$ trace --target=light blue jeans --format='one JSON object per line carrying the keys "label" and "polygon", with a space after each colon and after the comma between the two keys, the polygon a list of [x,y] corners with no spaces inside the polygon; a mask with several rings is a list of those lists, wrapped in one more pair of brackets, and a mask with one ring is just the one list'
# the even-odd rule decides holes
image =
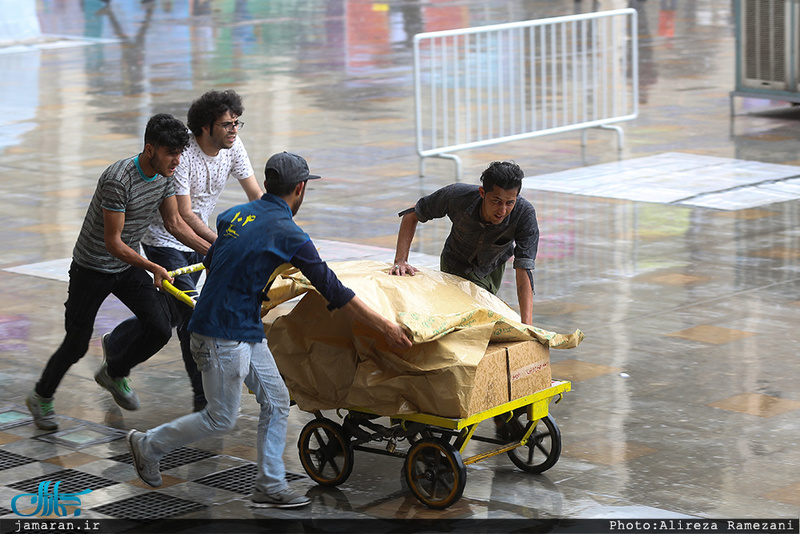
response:
{"label": "light blue jeans", "polygon": [[289,394],[265,339],[260,343],[238,342],[191,333],[191,350],[202,376],[203,386],[208,404],[202,411],[192,413],[150,430],[146,434],[142,451],[147,460],[159,461],[164,455],[177,448],[204,438],[227,433],[235,427],[242,395],[242,381],[253,392],[260,407],[257,450],[258,474],[255,483],[256,488],[267,493],[278,492],[288,487],[285,477],[285,468],[282,456],[284,451],[290,402]]}

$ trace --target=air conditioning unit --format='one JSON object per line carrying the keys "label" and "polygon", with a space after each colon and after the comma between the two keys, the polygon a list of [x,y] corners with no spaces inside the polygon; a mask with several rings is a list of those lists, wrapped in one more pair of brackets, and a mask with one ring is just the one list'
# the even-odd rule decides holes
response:
{"label": "air conditioning unit", "polygon": [[736,70],[737,74],[736,89],[730,96],[748,96],[759,97],[773,100],[800,101],[800,84],[798,78],[800,71],[800,0],[735,0],[736,16]]}

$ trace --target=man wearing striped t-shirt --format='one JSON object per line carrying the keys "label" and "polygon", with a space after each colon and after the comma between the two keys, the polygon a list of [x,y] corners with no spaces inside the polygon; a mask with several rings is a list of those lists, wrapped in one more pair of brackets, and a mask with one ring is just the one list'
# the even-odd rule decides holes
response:
{"label": "man wearing striped t-shirt", "polygon": [[[141,238],[157,211],[161,214],[168,230],[194,250],[205,254],[210,244],[194,232],[180,217],[171,177],[188,142],[189,134],[181,121],[168,114],[159,114],[150,118],[146,127],[141,154],[115,162],[100,177],[73,252],[65,317],[66,335],[61,345],[51,357],[26,402],[38,427],[45,430],[58,429],[53,404],[55,391],[69,368],[87,353],[97,311],[109,294],[117,296],[137,317],[121,334],[127,341],[118,360],[127,370],[104,366],[95,378],[102,386],[111,391],[117,403],[128,409],[138,409],[138,399],[128,386],[126,377],[131,367],[153,355],[167,343],[171,335],[170,316],[166,296],[158,291],[164,279],[173,281],[165,268],[146,259],[138,253]],[[153,273],[153,281],[146,271]]]}

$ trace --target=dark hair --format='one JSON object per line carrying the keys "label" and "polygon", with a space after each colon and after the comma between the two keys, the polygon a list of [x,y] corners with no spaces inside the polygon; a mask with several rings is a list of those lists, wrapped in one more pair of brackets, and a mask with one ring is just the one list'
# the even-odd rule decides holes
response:
{"label": "dark hair", "polygon": [[189,134],[185,126],[180,120],[169,114],[161,113],[153,116],[149,119],[145,129],[144,140],[145,144],[149,144],[155,147],[162,146],[166,146],[171,149],[176,149],[182,152],[189,143]]}
{"label": "dark hair", "polygon": [[488,192],[497,186],[505,190],[515,190],[519,193],[521,189],[524,174],[521,168],[512,161],[499,162],[491,162],[483,172],[480,179],[483,185],[484,190]]}
{"label": "dark hair", "polygon": [[231,90],[219,91],[213,90],[205,93],[192,103],[187,114],[187,125],[194,135],[198,136],[202,135],[202,128],[207,126],[212,129],[215,122],[224,114],[228,112],[238,117],[242,115],[244,109],[241,98],[235,91]]}
{"label": "dark hair", "polygon": [[[280,180],[280,177],[277,170],[269,168],[270,169],[265,169],[265,178],[266,176],[265,184],[266,192],[279,197],[284,197],[293,192],[299,182],[289,183]],[[307,182],[307,179],[302,181]]]}

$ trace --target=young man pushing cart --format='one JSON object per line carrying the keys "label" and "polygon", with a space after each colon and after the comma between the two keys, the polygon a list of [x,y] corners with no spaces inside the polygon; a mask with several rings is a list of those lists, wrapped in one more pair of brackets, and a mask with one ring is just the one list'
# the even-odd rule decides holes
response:
{"label": "young man pushing cart", "polygon": [[[104,364],[96,376],[97,381],[113,393],[117,403],[131,409],[138,407],[138,400],[129,388],[127,378],[130,368],[156,354],[168,341],[171,335],[167,296],[156,290],[164,279],[172,280],[165,268],[141,256],[138,251],[141,238],[156,213],[160,213],[167,229],[185,244],[203,255],[208,249],[209,243],[197,235],[180,217],[171,177],[189,140],[187,129],[181,121],[168,114],[157,114],[150,118],[145,129],[143,150],[138,155],[120,160],[106,169],[99,180],[74,249],[69,274],[68,298],[65,304],[65,339],[49,359],[38,381],[25,401],[37,426],[45,431],[58,429],[54,407],[54,395],[66,371],[87,353],[97,311],[110,293],[116,296],[137,316],[125,326],[128,341],[115,365]],[[147,271],[156,279],[154,284]]]}
{"label": "young man pushing cart", "polygon": [[418,200],[415,206],[399,213],[402,218],[397,240],[395,260],[391,271],[393,275],[414,275],[418,270],[408,263],[409,252],[418,223],[447,216],[452,220],[452,228],[443,247],[440,259],[440,271],[461,276],[496,295],[500,287],[507,261],[513,254],[516,286],[522,323],[533,324],[533,274],[539,239],[539,231],[534,206],[520,195],[524,173],[518,165],[510,161],[491,163],[481,175],[482,186],[458,183],[446,186]]}
{"label": "young man pushing cart", "polygon": [[149,486],[158,487],[161,483],[159,460],[172,450],[203,438],[226,433],[235,426],[242,393],[242,380],[253,393],[260,406],[258,429],[258,473],[252,498],[253,505],[287,508],[306,506],[311,500],[292,491],[286,482],[283,455],[289,409],[289,394],[267,345],[260,314],[261,304],[271,284],[280,272],[291,266],[297,267],[329,302],[329,308],[341,310],[382,334],[389,346],[402,350],[412,345],[401,327],[372,310],[349,289],[343,286],[336,276],[320,258],[311,239],[293,220],[304,199],[307,181],[320,176],[310,175],[306,161],[298,155],[284,152],[272,156],[266,163],[265,194],[262,198],[227,210],[217,218],[217,239],[206,257],[207,279],[188,326],[191,333],[191,349],[202,375],[207,404],[203,410],[179,418],[144,433],[131,429],[127,438],[138,476]]}
{"label": "young man pushing cart", "polygon": [[[238,181],[250,201],[259,199],[263,194],[254,173],[245,147],[238,134],[245,124],[240,120],[244,109],[240,96],[233,90],[219,91],[213,90],[205,93],[192,103],[187,114],[187,124],[190,130],[189,142],[174,173],[175,198],[182,218],[195,232],[210,244],[216,240],[217,234],[206,224],[227,182],[232,178]],[[142,238],[142,247],[148,259],[171,271],[202,261],[203,255],[184,245],[167,230],[161,218],[157,214]],[[200,373],[190,351],[190,335],[186,329],[192,313],[192,307],[169,298],[173,322],[177,329],[183,361],[192,386],[194,411],[200,411],[206,404]],[[115,361],[128,339],[112,332],[103,336],[103,346],[108,360]],[[175,286],[185,292],[195,293],[201,272],[175,277]],[[130,320],[120,324],[114,332],[124,332]]]}

